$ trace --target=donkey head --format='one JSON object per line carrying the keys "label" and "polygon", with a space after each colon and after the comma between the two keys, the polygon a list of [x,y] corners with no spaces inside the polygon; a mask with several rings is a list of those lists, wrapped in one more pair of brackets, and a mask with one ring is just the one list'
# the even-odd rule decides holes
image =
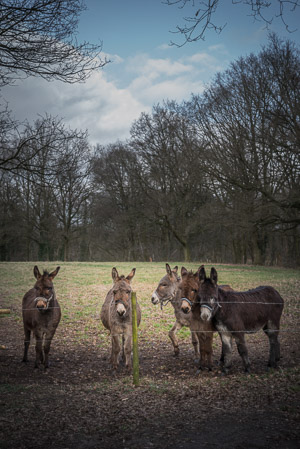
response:
{"label": "donkey head", "polygon": [[186,314],[190,312],[193,306],[197,301],[197,293],[199,285],[199,271],[201,267],[194,274],[192,271],[188,272],[184,266],[181,270],[181,275],[182,279],[179,285],[179,289],[181,293],[181,310]]}
{"label": "donkey head", "polygon": [[54,290],[53,283],[53,278],[57,275],[60,268],[59,266],[52,272],[49,274],[45,269],[42,276],[37,266],[34,266],[34,275],[37,280],[34,287],[37,291],[38,295],[36,299],[36,306],[39,310],[43,310],[48,309],[50,301],[53,297]]}
{"label": "donkey head", "polygon": [[178,287],[180,279],[177,274],[178,270],[178,266],[175,266],[172,271],[168,263],[166,263],[166,270],[167,274],[160,280],[156,290],[152,293],[151,300],[153,304],[157,304],[160,302],[162,307],[164,303],[165,303],[174,298],[176,294]]}
{"label": "donkey head", "polygon": [[129,308],[130,306],[131,295],[132,289],[130,283],[135,274],[136,269],[134,267],[127,277],[123,275],[119,276],[117,269],[114,267],[112,270],[112,278],[114,283],[113,288],[113,299],[116,306],[116,310],[119,316],[124,316]]}
{"label": "donkey head", "polygon": [[207,279],[204,266],[202,266],[199,273],[199,283],[198,296],[200,304],[200,316],[202,320],[207,321],[211,320],[218,306],[218,291],[217,278],[218,280],[217,272],[214,267],[211,268],[210,277]]}

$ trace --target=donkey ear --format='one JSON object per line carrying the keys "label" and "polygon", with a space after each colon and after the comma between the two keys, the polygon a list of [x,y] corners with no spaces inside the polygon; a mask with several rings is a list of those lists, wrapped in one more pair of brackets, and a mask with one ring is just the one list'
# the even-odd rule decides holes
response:
{"label": "donkey ear", "polygon": [[204,269],[204,265],[203,265],[199,266],[199,268],[197,270],[196,275],[199,276],[200,271],[203,267]]}
{"label": "donkey ear", "polygon": [[126,278],[130,283],[135,274],[136,268],[133,268],[129,274]]}
{"label": "donkey ear", "polygon": [[187,269],[184,267],[182,267],[181,270],[181,277],[182,277],[188,273]]}
{"label": "donkey ear", "polygon": [[58,266],[54,271],[49,274],[49,278],[53,279],[58,273],[60,269],[60,266]]}
{"label": "donkey ear", "polygon": [[116,268],[114,266],[112,269],[112,278],[114,282],[118,282],[117,281],[119,278],[118,272]]}
{"label": "donkey ear", "polygon": [[33,270],[35,278],[38,280],[43,276],[41,275],[37,266],[34,266],[34,270]]}
{"label": "donkey ear", "polygon": [[170,266],[167,262],[166,265],[166,271],[169,277],[172,278],[172,271]]}
{"label": "donkey ear", "polygon": [[210,276],[211,282],[215,285],[217,284],[218,276],[217,277],[217,272],[213,266],[211,269]]}
{"label": "donkey ear", "polygon": [[206,274],[205,270],[204,265],[202,265],[199,270],[199,279],[200,283],[204,283],[204,282],[206,278]]}
{"label": "donkey ear", "polygon": [[175,266],[172,271],[176,274],[177,274],[178,270],[178,266]]}

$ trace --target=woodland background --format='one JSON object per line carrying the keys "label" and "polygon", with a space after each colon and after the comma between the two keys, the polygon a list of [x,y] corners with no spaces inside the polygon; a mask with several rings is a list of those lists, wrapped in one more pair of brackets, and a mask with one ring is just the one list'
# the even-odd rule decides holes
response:
{"label": "woodland background", "polygon": [[[0,200],[0,261],[58,260],[71,261],[122,261],[200,260],[224,263],[242,263],[300,266],[300,120],[300,65],[299,48],[291,41],[283,40],[274,34],[269,34],[269,44],[258,53],[234,61],[226,71],[217,74],[201,95],[195,94],[180,104],[170,99],[161,104],[154,105],[151,113],[144,113],[132,124],[130,140],[92,146],[85,131],[71,130],[59,118],[45,115],[33,123],[17,123],[6,104],[1,101],[0,118],[0,186],[2,194]],[[26,18],[29,36],[16,26],[23,21],[21,9],[12,13],[11,6],[1,6],[8,27],[1,32],[8,46],[0,50],[0,87],[13,83],[20,73],[71,82],[83,81],[93,69],[104,66],[107,61],[94,62],[99,47],[84,44],[70,53],[71,46],[61,42],[72,35],[80,10],[78,0],[59,3],[39,0]],[[59,49],[49,36],[56,31],[60,39]],[[58,22],[52,22],[49,30],[48,14],[58,16]],[[63,14],[51,10],[55,8],[65,8]],[[18,49],[14,43],[25,38]]]}

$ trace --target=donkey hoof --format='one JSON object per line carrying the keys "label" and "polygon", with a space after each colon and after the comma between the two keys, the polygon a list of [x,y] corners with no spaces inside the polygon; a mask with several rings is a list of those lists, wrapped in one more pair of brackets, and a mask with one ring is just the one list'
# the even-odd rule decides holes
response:
{"label": "donkey hoof", "polygon": [[198,368],[196,372],[196,375],[200,375],[203,371],[203,367],[202,366],[198,366]]}

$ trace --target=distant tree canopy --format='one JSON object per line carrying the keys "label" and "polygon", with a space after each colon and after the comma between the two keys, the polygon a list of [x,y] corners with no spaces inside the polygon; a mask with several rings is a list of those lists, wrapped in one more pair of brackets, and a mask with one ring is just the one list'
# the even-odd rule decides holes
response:
{"label": "distant tree canopy", "polygon": [[[176,33],[180,34],[184,39],[182,43],[176,43],[172,42],[173,45],[181,46],[194,41],[205,40],[206,33],[211,29],[220,34],[227,23],[216,24],[214,16],[222,1],[227,4],[229,0],[209,0],[205,1],[199,0],[164,0],[161,2],[171,6],[176,6],[184,11],[186,6],[190,11],[188,15],[184,17],[185,25],[176,25]],[[251,0],[232,0],[232,4],[236,5],[241,4],[249,6],[249,16],[262,23],[268,28],[274,20],[280,20],[288,32],[292,32],[297,31],[289,25],[287,16],[289,12],[296,13],[297,9],[300,5],[299,0],[275,0],[271,1]]]}
{"label": "distant tree canopy", "polygon": [[0,180],[2,195],[0,202],[0,260],[54,260],[195,260],[234,263],[272,264],[300,266],[300,59],[299,50],[291,41],[283,41],[274,35],[270,35],[269,44],[258,53],[234,61],[226,71],[219,73],[201,95],[193,95],[190,100],[179,104],[174,101],[168,101],[154,106],[151,113],[144,113],[132,124],[130,140],[90,149],[85,133],[68,130],[60,120],[47,116],[26,127],[19,135],[7,132],[2,139],[8,148],[22,148],[23,158],[19,166],[7,167]]}

